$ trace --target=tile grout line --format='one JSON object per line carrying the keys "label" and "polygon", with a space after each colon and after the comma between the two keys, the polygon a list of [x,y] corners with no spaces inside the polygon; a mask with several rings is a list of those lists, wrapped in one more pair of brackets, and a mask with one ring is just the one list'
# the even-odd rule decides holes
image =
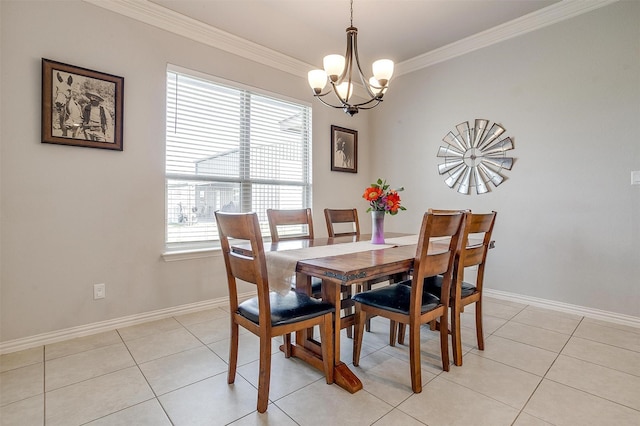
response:
{"label": "tile grout line", "polygon": [[[548,373],[551,369],[559,357],[566,346],[573,336],[575,332],[583,321],[584,321],[584,317],[582,317],[574,329],[571,334],[547,369],[536,386],[518,414],[518,415],[514,421],[515,422],[519,416],[523,413],[530,415],[524,411],[533,396],[539,388],[543,381],[545,380]],[[547,421],[542,419],[540,420]],[[533,416],[537,418],[539,417]]]}
{"label": "tile grout line", "polygon": [[[640,410],[606,398],[581,389],[558,382],[547,377],[548,374],[556,363],[561,355],[571,358],[579,360],[601,367],[638,377],[633,374],[618,370],[590,361],[574,357],[562,353],[573,337],[579,338],[611,347],[636,353],[639,351],[636,351],[585,337],[577,336],[576,333],[578,329],[581,325],[586,325],[585,318],[583,315],[575,327],[559,351],[555,355],[554,359],[541,377],[540,380],[531,393],[511,424],[515,424],[523,413],[535,418],[539,418],[525,412],[526,407],[530,402],[532,398],[545,380],[562,385],[602,400],[607,401],[620,406],[625,407],[634,411],[639,412]],[[171,424],[174,424],[164,407],[160,402],[157,392],[155,391],[142,371],[140,365],[133,356],[130,349],[119,330],[115,330],[118,334],[120,340],[124,345],[136,366],[144,378],[147,384],[153,393],[154,397],[114,412],[100,417],[103,418],[115,413],[119,412],[155,399],[162,409],[166,417]],[[46,374],[48,365],[48,361],[52,361],[62,357],[54,358],[51,360],[46,360],[46,345],[42,345],[43,371],[43,383],[42,387],[43,393],[43,424],[46,425],[47,403],[46,380]],[[187,327],[174,317],[172,317],[183,328],[198,341],[201,345],[206,347],[211,352],[224,362],[228,367],[228,362],[226,361],[192,332]],[[526,306],[513,316],[491,333],[488,334],[487,337],[493,336],[499,330],[511,322],[533,327],[529,324],[525,323],[521,323],[514,319],[517,315],[526,309],[529,305]],[[372,423],[374,424],[382,419],[396,409],[405,414],[413,418],[414,417],[397,408],[415,394],[411,394],[395,405],[388,404],[392,407],[388,412]],[[508,337],[496,336],[501,338],[550,352],[555,352],[537,346],[507,338]],[[277,407],[289,418],[295,423],[298,424],[289,414],[278,406],[277,401],[271,400],[271,404]],[[446,377],[443,375],[444,371],[441,371],[432,378],[428,383],[441,376],[447,381]],[[279,400],[286,396],[298,391],[318,381],[314,381],[278,399]],[[530,374],[535,374],[509,365],[499,361],[490,360],[517,369]],[[218,375],[223,373],[219,373],[189,384],[190,385],[194,384]],[[235,422],[256,412],[254,411],[232,421],[231,423]],[[87,351],[104,348],[102,345],[102,347],[87,349],[76,353],[88,352]],[[384,348],[379,348],[367,355],[367,356],[382,351]],[[496,398],[488,397],[509,407],[510,405],[494,399]],[[185,352],[196,348],[192,348],[177,352],[178,353]],[[239,375],[255,388],[242,374]],[[539,327],[535,327],[548,331],[555,331]],[[474,349],[472,348],[465,353],[468,354]],[[375,398],[380,399],[373,394],[367,392]],[[111,372],[100,375],[103,376],[112,373]],[[611,327],[609,328],[620,330],[615,327]],[[64,355],[67,356],[76,355],[74,354]],[[189,385],[185,385],[177,389],[179,389]],[[478,392],[472,389],[468,388],[474,392]],[[93,419],[88,422],[97,420],[98,419]],[[164,357],[170,356],[176,354],[171,354]],[[625,330],[621,330],[630,333],[632,333]],[[115,371],[121,371],[123,368]],[[318,380],[322,380],[321,376]],[[80,381],[80,382],[88,380],[88,379]],[[387,401],[383,401],[387,405]],[[388,355],[393,357],[393,355],[389,354]],[[170,392],[176,391],[175,389]],[[601,324],[595,324],[601,326]],[[221,316],[220,318],[225,318]],[[157,359],[162,359],[162,357]]]}
{"label": "tile grout line", "polygon": [[[571,358],[597,366],[621,373],[627,374],[634,377],[639,377],[632,374],[605,366],[599,364],[594,362],[570,356],[562,353],[562,352],[573,337],[580,338],[584,338],[579,336],[573,336],[579,327],[584,322],[585,317],[582,318],[563,347],[554,361],[548,369],[543,378],[550,381],[570,388],[603,400],[640,412],[639,410],[616,401],[611,400],[602,396],[594,394],[588,391],[548,378],[546,376],[557,360],[561,355],[567,357]],[[589,339],[584,339],[598,343],[602,343],[608,346],[620,349],[626,349],[617,346],[593,340]]]}

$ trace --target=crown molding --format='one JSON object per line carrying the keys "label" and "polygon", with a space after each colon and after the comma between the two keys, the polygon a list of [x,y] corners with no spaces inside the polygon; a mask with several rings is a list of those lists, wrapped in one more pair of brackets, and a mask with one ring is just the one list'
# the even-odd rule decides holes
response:
{"label": "crown molding", "polygon": [[396,69],[396,76],[413,72],[483,48],[542,28],[565,20],[619,1],[617,0],[564,0],[545,8],[479,33],[397,64]]}
{"label": "crown molding", "polygon": [[[160,6],[147,0],[83,0],[83,1],[204,44],[305,79],[307,72],[316,67],[258,44],[241,38]],[[402,62],[396,65],[396,76],[413,72],[509,39],[562,21],[616,2],[619,0],[564,0],[550,6],[490,29]]]}
{"label": "crown molding", "polygon": [[146,0],[82,0],[85,2],[111,11],[207,45],[297,76],[306,76],[307,72],[315,67],[311,65],[258,44],[239,37],[173,11]]}

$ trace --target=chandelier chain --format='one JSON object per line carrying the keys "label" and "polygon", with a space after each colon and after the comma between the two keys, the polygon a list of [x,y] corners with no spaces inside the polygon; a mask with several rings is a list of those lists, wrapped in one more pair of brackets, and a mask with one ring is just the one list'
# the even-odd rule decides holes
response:
{"label": "chandelier chain", "polygon": [[350,0],[350,26],[353,27],[353,0]]}

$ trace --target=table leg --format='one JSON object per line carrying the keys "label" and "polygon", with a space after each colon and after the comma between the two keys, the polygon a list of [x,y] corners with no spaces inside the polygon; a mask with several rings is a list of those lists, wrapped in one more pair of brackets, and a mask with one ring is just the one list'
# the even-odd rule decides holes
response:
{"label": "table leg", "polygon": [[340,349],[340,332],[341,328],[340,301],[340,284],[332,281],[323,280],[322,285],[322,300],[333,304],[336,308],[334,319],[334,349],[336,356],[336,365],[339,361]]}
{"label": "table leg", "polygon": [[323,280],[322,287],[322,298],[336,306],[336,311],[334,317],[334,382],[351,393],[355,393],[362,388],[362,383],[359,379],[344,363],[340,361],[340,335],[341,328],[340,305],[341,284],[331,281]]}
{"label": "table leg", "polygon": [[[334,382],[352,394],[362,389],[362,383],[354,373],[344,363],[340,361],[340,332],[341,328],[340,305],[341,284],[330,281],[323,281],[322,290],[322,294],[323,300],[332,303],[336,308],[336,313],[334,317]],[[296,344],[292,346],[292,350],[291,355],[300,359],[321,370],[323,369],[320,344],[313,339],[313,335],[307,330],[296,332]],[[301,273],[297,273],[296,280],[296,290],[308,294],[311,292],[311,277]],[[279,348],[284,351],[284,345]]]}

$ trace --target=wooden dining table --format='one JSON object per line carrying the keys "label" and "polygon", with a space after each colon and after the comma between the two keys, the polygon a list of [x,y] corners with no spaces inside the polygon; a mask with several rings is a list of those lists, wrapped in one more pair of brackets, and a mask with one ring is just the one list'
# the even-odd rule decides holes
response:
{"label": "wooden dining table", "polygon": [[[322,278],[322,299],[336,305],[336,314],[334,318],[334,373],[335,383],[353,394],[362,388],[362,383],[359,379],[340,358],[340,329],[354,325],[354,315],[340,316],[341,286],[352,285],[369,281],[375,282],[387,278],[392,282],[406,277],[412,267],[416,251],[416,244],[409,244],[378,249],[373,248],[369,250],[297,260],[296,268],[296,290],[309,294],[311,289],[311,277]],[[357,237],[315,238],[311,240],[291,240],[265,244],[265,252],[295,249],[370,240],[370,234]],[[296,341],[292,349],[292,355],[307,362],[322,371],[321,344],[313,338],[313,333],[309,330],[301,333],[296,333]],[[429,251],[435,253],[448,250],[448,243],[430,242]],[[408,234],[385,233],[385,238],[402,237]]]}

